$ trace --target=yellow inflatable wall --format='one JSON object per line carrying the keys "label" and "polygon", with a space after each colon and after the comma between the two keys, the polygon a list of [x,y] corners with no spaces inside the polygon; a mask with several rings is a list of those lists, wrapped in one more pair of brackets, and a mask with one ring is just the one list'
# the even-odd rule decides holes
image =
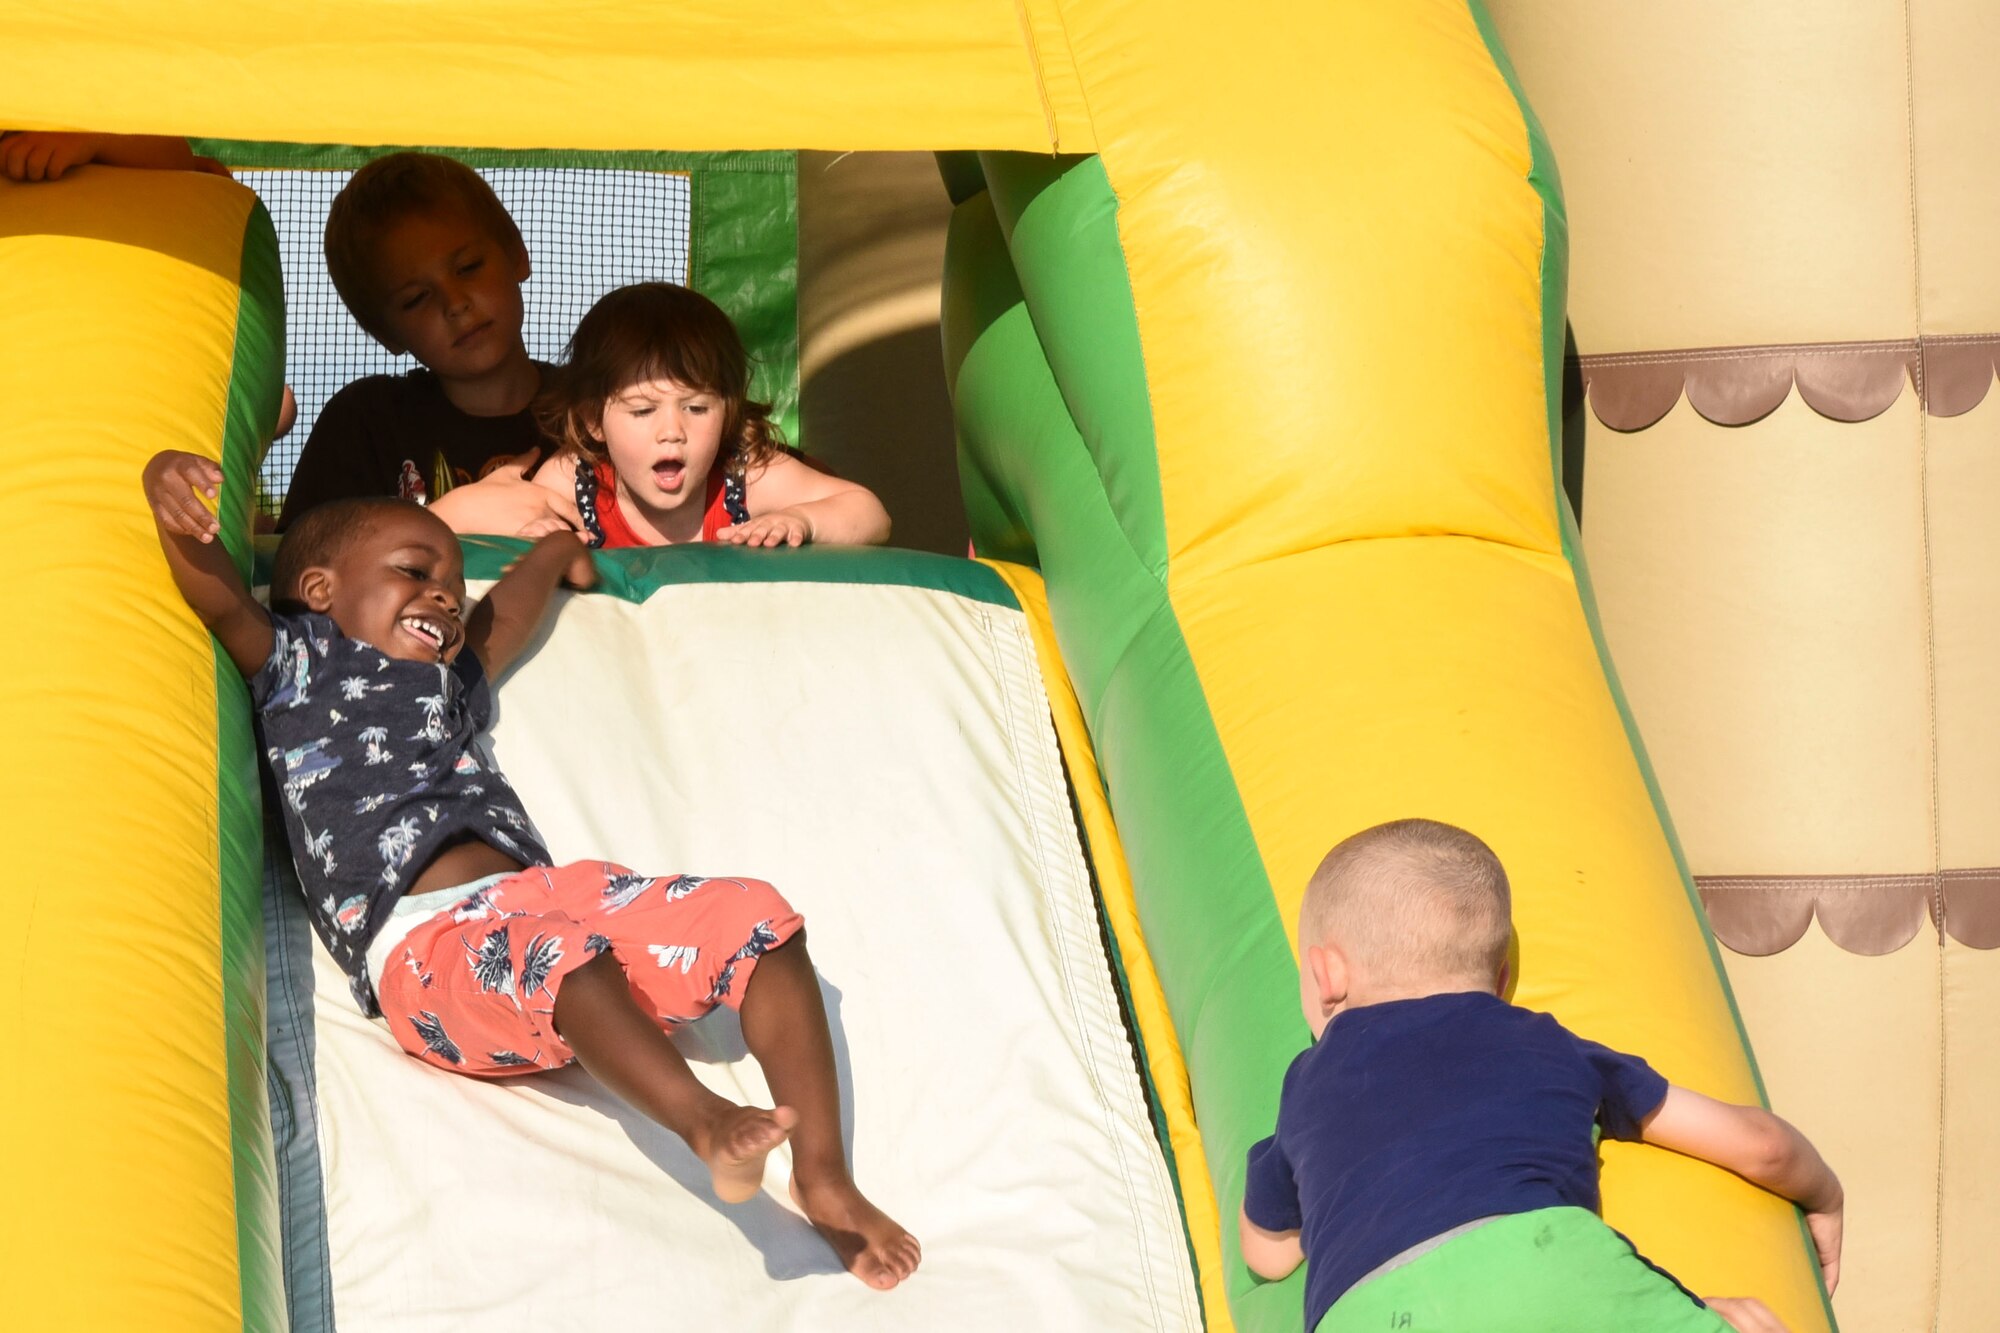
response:
{"label": "yellow inflatable wall", "polygon": [[261,852],[239,834],[255,827],[255,781],[243,685],[163,579],[157,541],[136,478],[159,448],[186,448],[231,461],[222,509],[246,535],[250,469],[278,414],[281,313],[271,229],[250,191],[214,176],[87,169],[55,188],[0,185],[0,449],[12,468],[1,547],[11,648],[0,667],[0,711],[8,741],[1,800],[16,861],[1,897],[12,924],[0,936],[0,975],[11,998],[17,1043],[0,1105],[0,1137],[10,1200],[0,1231],[9,1326],[24,1329],[180,1329],[282,1326],[276,1209],[262,1063]]}

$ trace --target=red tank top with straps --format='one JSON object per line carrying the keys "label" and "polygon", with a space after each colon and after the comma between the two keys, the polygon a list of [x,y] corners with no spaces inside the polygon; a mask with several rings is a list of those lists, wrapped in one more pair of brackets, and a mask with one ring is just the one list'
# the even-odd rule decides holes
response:
{"label": "red tank top with straps", "polygon": [[[608,461],[594,464],[596,502],[595,515],[603,536],[602,549],[613,549],[653,545],[633,530],[618,505],[615,474]],[[721,467],[712,467],[706,480],[700,541],[713,542],[720,531],[738,520],[730,513],[725,473]]]}

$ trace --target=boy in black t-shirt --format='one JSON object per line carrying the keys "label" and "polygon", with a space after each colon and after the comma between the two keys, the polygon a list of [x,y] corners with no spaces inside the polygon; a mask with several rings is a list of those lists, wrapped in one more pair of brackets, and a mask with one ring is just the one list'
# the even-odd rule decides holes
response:
{"label": "boy in black t-shirt", "polygon": [[1837,1281],[1844,1201],[1839,1183],[1807,1139],[1764,1109],[1726,1104],[1669,1083],[1643,1061],[1574,1036],[1553,1019],[1502,1000],[1511,929],[1509,883],[1497,857],[1473,834],[1429,820],[1403,820],[1357,833],[1331,850],[1308,885],[1298,921],[1302,1006],[1316,1040],[1287,1070],[1275,1135],[1251,1148],[1239,1229],[1246,1264],[1263,1278],[1284,1278],[1307,1259],[1306,1327],[1325,1333],[1392,1329],[1423,1333],[1580,1333],[1783,1328],[1763,1303],[1748,1298],[1697,1300],[1600,1221],[1594,1133],[1663,1146],[1719,1165],[1804,1207],[1829,1293]]}
{"label": "boy in black t-shirt", "polygon": [[[364,496],[396,496],[425,503],[460,483],[479,479],[540,445],[541,435],[529,410],[546,368],[529,358],[522,339],[522,287],[532,268],[519,228],[485,181],[464,163],[434,154],[402,152],[373,161],[357,172],[335,199],[324,234],[328,272],[345,305],[365,330],[394,354],[412,354],[423,368],[401,375],[366,376],[339,390],[320,413],[294,472],[278,524],[281,532],[305,511],[330,499]],[[526,481],[506,492],[522,509],[516,529],[547,515],[578,523],[573,503]]]}

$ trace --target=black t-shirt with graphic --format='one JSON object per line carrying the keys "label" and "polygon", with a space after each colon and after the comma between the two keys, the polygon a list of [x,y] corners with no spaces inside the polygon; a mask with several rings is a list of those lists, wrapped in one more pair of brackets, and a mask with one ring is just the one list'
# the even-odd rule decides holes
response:
{"label": "black t-shirt with graphic", "polygon": [[494,711],[491,690],[476,655],[465,649],[451,665],[400,660],[344,635],[328,616],[273,613],[273,654],[249,683],[262,745],[277,789],[292,855],[315,929],[344,972],[364,1013],[378,1012],[365,971],[365,951],[395,902],[440,849],[474,836],[526,865],[549,865],[550,857],[512,788],[478,742]]}
{"label": "black t-shirt with graphic", "polygon": [[[317,418],[291,478],[278,525],[281,532],[309,508],[333,499],[362,496],[434,499],[451,487],[477,480],[492,461],[536,448],[544,439],[530,410],[490,418],[463,413],[446,397],[441,381],[431,371],[420,368],[402,374],[365,376],[335,392]],[[537,362],[545,383],[553,368]],[[411,483],[421,487],[421,495],[410,494]]]}

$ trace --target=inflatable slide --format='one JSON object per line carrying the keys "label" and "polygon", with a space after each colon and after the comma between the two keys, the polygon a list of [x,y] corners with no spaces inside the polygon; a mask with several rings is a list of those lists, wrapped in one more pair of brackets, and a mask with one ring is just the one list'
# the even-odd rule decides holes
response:
{"label": "inflatable slide", "polygon": [[[887,1300],[846,1275],[820,1238],[786,1206],[782,1165],[751,1206],[722,1208],[689,1150],[576,1070],[492,1087],[437,1074],[411,1060],[348,999],[345,978],[311,939],[294,884],[273,883],[272,1048],[290,1124],[280,1119],[293,1329],[434,1329],[474,1321],[506,1327],[650,1327],[673,1311],[746,1311],[764,1329],[1002,1327],[1195,1330],[1201,1320],[1178,1211],[1113,988],[1027,617],[992,568],[942,557],[814,549],[780,562],[732,549],[627,553],[602,594],[566,598],[540,648],[502,685],[493,748],[561,861],[615,846],[625,864],[752,873],[779,883],[804,914],[837,1041],[856,1177],[926,1243],[925,1282]],[[682,1038],[694,1066],[736,1101],[772,1102],[726,1010]],[[444,1263],[442,1251],[515,1256],[503,1265]],[[473,572],[492,574],[517,548],[477,552]]]}
{"label": "inflatable slide", "polygon": [[[387,1059],[382,1037],[318,1001],[282,902],[265,903],[243,693],[168,587],[133,477],[164,443],[222,458],[226,525],[242,559],[252,472],[277,410],[279,279],[267,221],[248,190],[220,179],[86,169],[55,187],[0,187],[0,429],[23,480],[4,496],[12,623],[37,629],[5,666],[10,831],[24,851],[0,952],[25,1044],[0,1124],[16,1189],[0,1260],[27,1327],[302,1328],[449,1328],[542,1296],[549,1280],[509,1269],[490,1295],[466,1280],[514,1213],[547,1208],[580,1242],[561,1280],[605,1299],[777,1327],[1299,1327],[1300,1283],[1258,1283],[1234,1251],[1244,1149],[1270,1130],[1282,1068],[1304,1043],[1289,932],[1306,874],[1331,842],[1377,820],[1420,813],[1470,826],[1496,846],[1517,884],[1519,999],[1718,1096],[1756,1100],[1757,1070],[1606,653],[1558,476],[1566,227],[1552,154],[1477,3],[1126,6],[1066,0],[844,6],[672,4],[183,6],[88,0],[61,13],[1,3],[0,124],[208,134],[274,142],[606,149],[935,149],[954,203],[942,318],[967,513],[985,566],[834,553],[667,554],[566,605],[545,646],[503,689],[499,747],[561,848],[782,881],[827,933],[815,952],[840,1019],[860,1170],[927,1240],[926,1273],[886,1301],[841,1286],[780,1204],[734,1222],[674,1185],[675,1154],[570,1078],[515,1090],[448,1087]],[[1792,1209],[1696,1162],[1607,1146],[1606,1216],[1696,1289],[1761,1294],[1798,1330],[1832,1325]],[[665,1255],[664,1229],[700,1238],[700,1276],[629,1288],[627,1271]],[[757,1087],[721,1025],[692,1037],[715,1078]],[[468,1197],[484,1210],[467,1232],[439,1209]],[[532,1171],[480,1147],[531,1141]]]}

